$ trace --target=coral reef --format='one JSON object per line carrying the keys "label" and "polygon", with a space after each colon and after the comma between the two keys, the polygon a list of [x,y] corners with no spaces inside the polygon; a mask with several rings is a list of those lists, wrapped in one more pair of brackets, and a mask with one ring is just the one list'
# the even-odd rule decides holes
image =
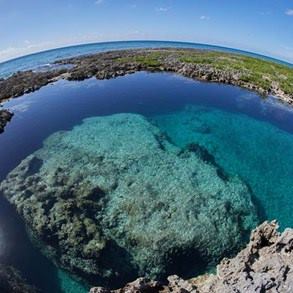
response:
{"label": "coral reef", "polygon": [[133,114],[117,114],[111,116],[90,118],[70,131],[62,131],[54,134],[45,141],[43,148],[30,155],[13,170],[1,184],[1,191],[23,217],[35,241],[41,245],[44,252],[57,264],[91,283],[97,282],[108,285],[115,286],[142,275],[154,278],[162,278],[175,272],[187,276],[200,273],[209,265],[215,264],[225,255],[229,255],[239,249],[248,233],[258,222],[249,189],[238,177],[227,175],[208,153],[203,149],[194,145],[181,149],[172,144],[166,135],[142,116]]}
{"label": "coral reef", "polygon": [[231,259],[223,259],[217,269],[217,275],[205,275],[189,280],[185,280],[175,275],[168,277],[168,283],[164,283],[150,280],[146,278],[140,278],[120,289],[114,290],[98,287],[91,289],[90,293],[121,293],[126,292],[130,293],[161,292],[167,293],[172,292],[214,293],[223,292],[227,293],[240,292],[254,292],[263,293],[267,292],[274,293],[289,293],[293,292],[293,229],[288,228],[281,234],[277,232],[277,224],[274,222],[265,222],[252,232],[250,241],[246,248],[241,251],[237,256]]}

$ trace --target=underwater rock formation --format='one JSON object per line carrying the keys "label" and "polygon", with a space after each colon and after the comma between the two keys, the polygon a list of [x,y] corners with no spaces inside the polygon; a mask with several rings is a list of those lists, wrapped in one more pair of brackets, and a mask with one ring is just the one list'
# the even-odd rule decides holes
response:
{"label": "underwater rock formation", "polygon": [[288,228],[281,234],[277,232],[278,225],[274,221],[270,223],[266,221],[252,232],[250,241],[246,248],[241,251],[237,256],[231,259],[223,259],[217,269],[217,275],[206,275],[200,276],[194,279],[184,280],[175,275],[168,277],[167,285],[157,281],[152,281],[146,278],[140,278],[120,289],[114,290],[98,287],[91,289],[90,293],[118,293],[129,292],[127,293],[162,292],[166,293],[171,292],[217,293],[220,292],[230,293],[237,292],[272,292],[289,293],[293,292],[293,229]]}
{"label": "underwater rock formation", "polygon": [[253,199],[257,207],[262,222],[271,217],[277,219],[279,224],[282,229],[286,227],[293,227],[293,222],[292,211],[283,207],[292,203],[293,186],[292,182],[293,172],[293,137],[290,132],[284,131],[267,121],[258,120],[242,114],[227,113],[215,108],[198,105],[187,105],[183,110],[153,117],[154,123],[163,131],[180,147],[190,146],[199,144],[215,157],[215,161],[228,173],[237,174],[251,187],[254,197]]}
{"label": "underwater rock formation", "polygon": [[41,245],[43,250],[55,263],[89,282],[116,286],[141,275],[153,278],[162,278],[175,272],[185,276],[198,274],[208,266],[217,262],[225,255],[231,254],[242,245],[246,234],[257,224],[257,220],[249,189],[237,176],[231,177],[222,170],[207,153],[193,145],[189,148],[181,149],[172,144],[166,136],[155,126],[139,115],[131,114],[119,114],[111,116],[90,118],[70,131],[63,131],[53,134],[44,142],[44,146],[21,162],[2,183],[0,189],[24,219],[34,239]]}

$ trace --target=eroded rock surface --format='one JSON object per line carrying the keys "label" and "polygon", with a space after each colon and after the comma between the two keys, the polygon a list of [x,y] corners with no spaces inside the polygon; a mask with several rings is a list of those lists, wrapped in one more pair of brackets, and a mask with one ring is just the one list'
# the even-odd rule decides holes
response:
{"label": "eroded rock surface", "polygon": [[43,86],[53,81],[55,77],[59,76],[60,74],[64,73],[64,70],[53,71],[43,72],[35,72],[31,70],[26,71],[21,71],[14,74],[6,79],[0,80],[0,100],[1,102],[11,98],[17,97],[22,95],[28,93],[35,91],[39,89]]}
{"label": "eroded rock surface", "polygon": [[91,293],[122,293],[126,292],[130,293],[161,292],[168,292],[218,293],[223,292],[227,293],[238,292],[242,293],[251,292],[263,293],[267,292],[274,293],[289,293],[293,292],[293,229],[287,229],[281,234],[277,232],[277,223],[274,221],[270,223],[265,222],[252,232],[249,244],[235,257],[231,259],[226,258],[222,260],[220,264],[217,268],[217,275],[207,275],[200,276],[194,279],[186,280],[174,275],[169,277],[167,284],[150,280],[146,278],[140,278],[120,289],[114,290],[98,287],[91,289]]}
{"label": "eroded rock surface", "polygon": [[6,125],[11,119],[13,117],[13,113],[12,113],[9,111],[5,109],[0,110],[0,133],[2,133],[3,132]]}
{"label": "eroded rock surface", "polygon": [[265,222],[252,232],[250,242],[247,247],[243,250],[233,259],[223,259],[217,269],[217,278],[211,277],[206,284],[199,286],[201,292],[281,292],[293,292],[293,229],[288,228],[281,234],[277,232],[277,226],[276,222]]}
{"label": "eroded rock surface", "polygon": [[33,236],[42,246],[44,252],[59,265],[92,283],[97,282],[114,286],[143,275],[153,278],[160,278],[176,272],[185,275],[198,273],[242,245],[245,234],[256,226],[257,221],[254,207],[251,201],[249,189],[239,178],[228,176],[205,152],[194,145],[184,150],[174,146],[162,132],[140,115],[130,114],[118,114],[111,116],[90,118],[70,131],[59,132],[49,137],[42,148],[25,159],[3,182],[0,189],[22,216]]}

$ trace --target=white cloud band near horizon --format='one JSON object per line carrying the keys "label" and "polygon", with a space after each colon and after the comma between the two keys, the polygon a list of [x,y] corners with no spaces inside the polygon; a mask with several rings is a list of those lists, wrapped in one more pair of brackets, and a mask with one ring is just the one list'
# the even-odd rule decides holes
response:
{"label": "white cloud band near horizon", "polygon": [[52,44],[48,42],[49,43],[43,44],[30,44],[26,46],[20,47],[9,47],[5,49],[0,50],[0,62],[3,62],[23,56],[39,52],[40,51],[42,51],[52,49],[54,48],[54,44],[52,42]]}

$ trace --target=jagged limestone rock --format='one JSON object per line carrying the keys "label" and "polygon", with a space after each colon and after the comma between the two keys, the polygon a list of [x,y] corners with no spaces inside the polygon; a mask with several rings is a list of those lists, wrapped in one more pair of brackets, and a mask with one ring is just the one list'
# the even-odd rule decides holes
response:
{"label": "jagged limestone rock", "polygon": [[159,278],[175,272],[185,275],[197,272],[237,249],[243,242],[244,235],[254,227],[257,221],[254,207],[251,201],[249,189],[239,178],[228,176],[203,149],[195,145],[183,150],[174,146],[162,132],[140,115],[130,114],[118,114],[113,116],[89,118],[70,131],[61,131],[49,137],[42,148],[26,158],[16,169],[12,171],[1,185],[2,192],[17,209],[24,219],[34,239],[41,243],[44,252],[60,266],[91,282],[97,282],[114,286],[141,275],[146,275],[153,278]]}
{"label": "jagged limestone rock", "polygon": [[236,292],[279,293],[293,293],[293,229],[288,228],[281,234],[277,232],[278,224],[274,221],[270,223],[266,221],[252,232],[250,241],[246,248],[241,251],[237,256],[231,259],[223,259],[217,269],[217,275],[212,275],[206,274],[190,280],[185,280],[175,275],[169,276],[166,284],[146,278],[140,278],[130,283],[126,284],[123,288],[115,290],[99,287],[92,288],[90,293],[144,293],[148,292],[175,293],[179,293],[183,292],[190,293],[232,293]]}
{"label": "jagged limestone rock", "polygon": [[225,292],[229,293],[236,292],[256,292],[260,293],[264,292],[277,293],[293,293],[293,229],[287,228],[282,234],[277,232],[278,224],[274,221],[270,223],[265,222],[254,230],[251,235],[250,242],[235,258],[229,259],[223,259],[217,269],[217,276],[210,276],[205,283],[201,284],[198,288],[200,293],[211,292]]}

